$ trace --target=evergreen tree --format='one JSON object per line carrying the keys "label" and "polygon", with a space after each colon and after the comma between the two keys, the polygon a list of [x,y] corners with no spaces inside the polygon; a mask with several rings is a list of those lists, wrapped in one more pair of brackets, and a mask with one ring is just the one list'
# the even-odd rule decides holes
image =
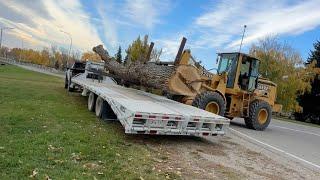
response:
{"label": "evergreen tree", "polygon": [[320,115],[320,110],[319,112],[320,106],[320,76],[319,72],[320,66],[320,41],[318,40],[313,44],[314,48],[315,49],[311,50],[308,58],[305,64],[308,72],[311,76],[314,76],[311,83],[312,89],[311,87],[311,92],[308,92],[298,97],[299,104],[303,109],[303,113],[296,113],[296,118],[299,120],[305,121],[308,119],[312,121],[310,122],[316,123],[316,122],[320,123],[319,119]]}
{"label": "evergreen tree", "polygon": [[122,53],[121,46],[119,46],[117,53],[115,55],[116,61],[120,63],[122,63]]}
{"label": "evergreen tree", "polygon": [[[315,65],[316,68],[320,68],[320,41],[318,40],[313,44],[314,48],[314,50],[311,50],[307,61],[306,64],[310,64],[315,61],[316,62]],[[312,85],[312,87],[311,94],[315,95],[320,94],[320,75],[318,74],[316,74],[314,80],[311,85]]]}
{"label": "evergreen tree", "polygon": [[314,48],[314,50],[311,50],[309,56],[309,57],[306,63],[309,64],[310,64],[314,61],[316,61],[316,67],[320,67],[320,42],[319,40],[313,44]]}

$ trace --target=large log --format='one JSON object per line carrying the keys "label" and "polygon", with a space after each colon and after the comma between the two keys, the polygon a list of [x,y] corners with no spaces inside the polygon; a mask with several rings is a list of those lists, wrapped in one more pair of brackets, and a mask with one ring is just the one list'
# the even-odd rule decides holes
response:
{"label": "large log", "polygon": [[127,66],[119,63],[110,57],[108,52],[104,49],[102,45],[99,45],[95,47],[94,46],[93,51],[97,53],[105,63],[105,67],[110,73],[115,75],[119,77],[123,80],[134,84],[163,90],[168,92],[168,81],[173,74],[175,70],[175,66],[159,65],[155,63],[148,63],[134,62]]}

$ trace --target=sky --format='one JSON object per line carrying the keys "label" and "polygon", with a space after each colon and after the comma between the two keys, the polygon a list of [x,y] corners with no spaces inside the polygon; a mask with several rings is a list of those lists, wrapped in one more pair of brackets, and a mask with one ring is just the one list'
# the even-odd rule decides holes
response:
{"label": "sky", "polygon": [[155,42],[155,48],[164,50],[160,60],[169,61],[174,59],[176,53],[182,37],[188,38],[186,48],[191,49],[193,56],[208,68],[216,67],[215,61],[217,52],[223,52],[238,51],[243,31],[243,26],[247,25],[242,51],[247,53],[251,45],[268,36],[277,36],[281,42],[285,42],[294,48],[306,59],[316,40],[320,40],[320,0],[235,0],[122,0],[11,0],[0,0],[0,27],[10,27],[15,29],[7,29],[3,31],[3,46],[33,48],[40,49],[53,46],[61,47],[68,49],[72,38],[72,50],[82,52],[89,51],[98,44],[103,44],[110,54],[115,54],[120,45],[124,50],[135,38],[148,34],[151,41]]}

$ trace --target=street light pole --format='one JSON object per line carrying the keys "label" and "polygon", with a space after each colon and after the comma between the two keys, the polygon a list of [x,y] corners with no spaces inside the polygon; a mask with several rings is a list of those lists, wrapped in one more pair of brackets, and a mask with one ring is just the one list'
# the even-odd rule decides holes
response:
{"label": "street light pole", "polygon": [[0,28],[1,33],[0,31],[0,50],[2,46],[2,42],[3,30],[10,29],[15,29],[13,28],[7,27],[4,27]]}
{"label": "street light pole", "polygon": [[21,49],[20,54],[19,63],[21,63],[22,55],[24,46],[24,42],[22,38],[21,41]]}
{"label": "street light pole", "polygon": [[62,32],[68,35],[70,39],[70,44],[69,49],[67,63],[67,67],[68,65],[68,63],[70,59],[70,55],[72,46],[72,38],[71,34],[62,30],[59,30]]}

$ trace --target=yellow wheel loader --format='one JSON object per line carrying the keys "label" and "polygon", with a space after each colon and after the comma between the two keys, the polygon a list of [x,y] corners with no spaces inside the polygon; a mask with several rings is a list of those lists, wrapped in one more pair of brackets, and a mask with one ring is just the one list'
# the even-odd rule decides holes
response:
{"label": "yellow wheel loader", "polygon": [[183,50],[186,39],[183,39],[174,63],[176,70],[173,76],[168,81],[169,93],[171,98],[186,104],[192,105],[210,112],[224,116],[232,119],[236,117],[244,118],[246,127],[257,130],[265,130],[271,121],[272,112],[281,112],[282,106],[275,103],[277,86],[276,84],[259,76],[259,60],[246,54],[237,52],[231,53],[219,53],[217,60],[218,63],[217,74],[213,74],[204,69],[199,63],[197,63],[191,55],[190,50]]}

